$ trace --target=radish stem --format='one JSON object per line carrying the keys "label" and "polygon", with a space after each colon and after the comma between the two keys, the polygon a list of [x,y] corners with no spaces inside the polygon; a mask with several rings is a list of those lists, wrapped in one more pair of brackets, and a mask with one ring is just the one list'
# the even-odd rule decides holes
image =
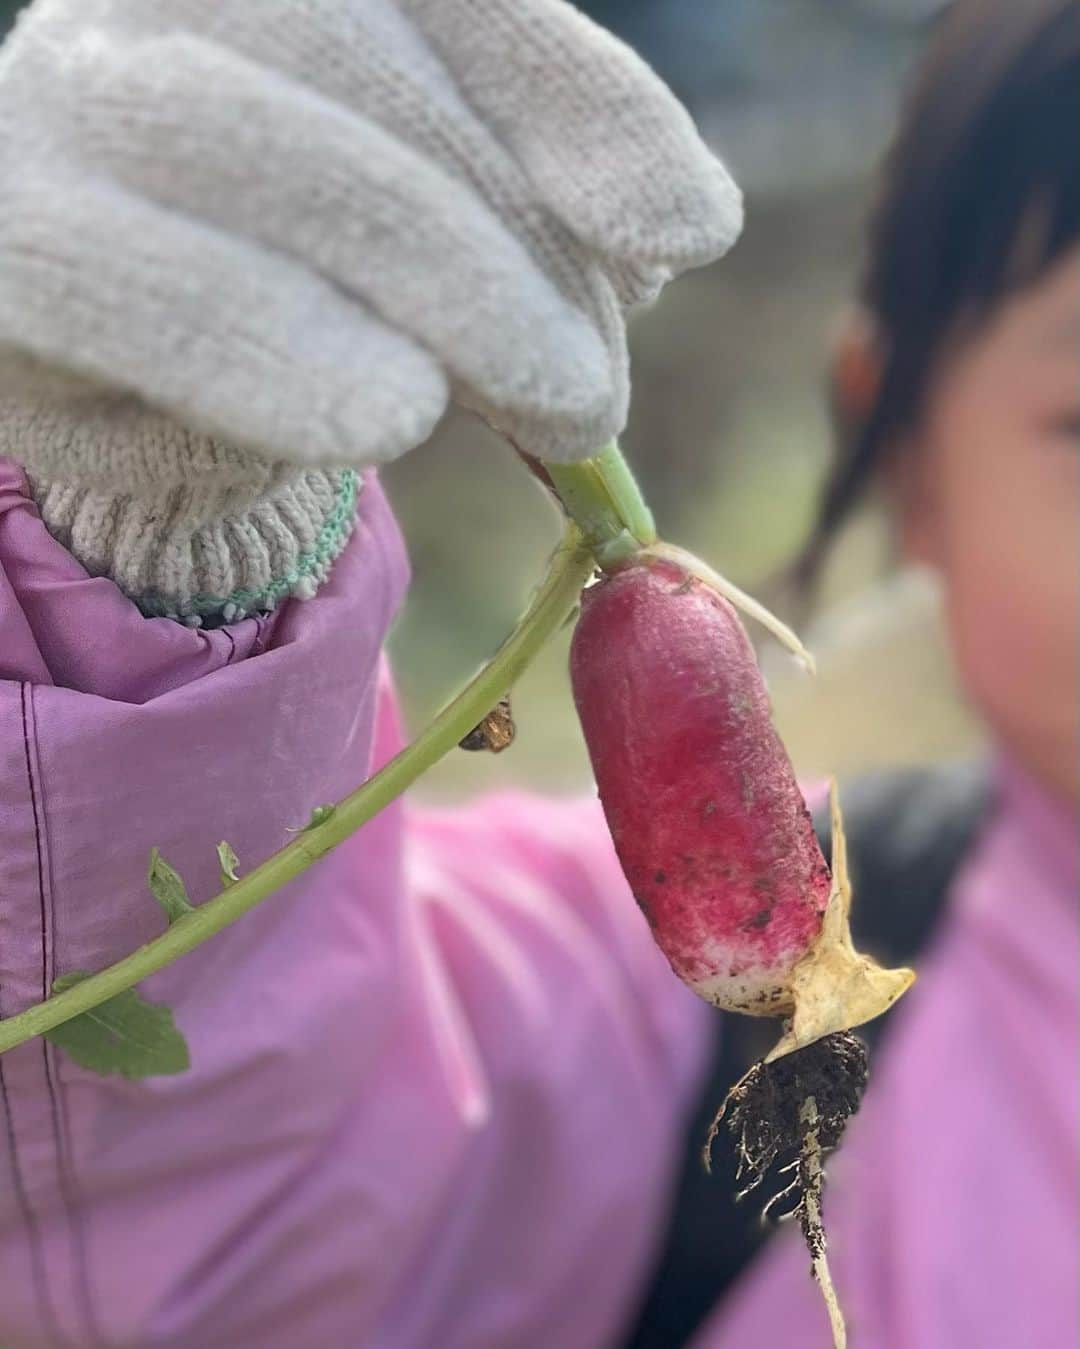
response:
{"label": "radish stem", "polygon": [[641,544],[650,544],[656,540],[657,534],[653,517],[641,493],[637,483],[617,444],[613,441],[595,456],[595,464],[614,503],[626,527]]}
{"label": "radish stem", "polygon": [[558,464],[545,461],[543,467],[566,512],[580,527],[600,566],[607,569],[625,561],[642,547],[654,543],[657,537],[653,519],[629,468],[614,440],[594,457],[574,464]]}
{"label": "radish stem", "polygon": [[548,571],[525,613],[492,659],[405,749],[332,810],[325,819],[218,894],[172,923],[164,933],[118,962],[41,1003],[0,1022],[0,1054],[90,1010],[186,955],[276,892],[369,821],[458,743],[498,702],[551,637],[558,632],[579,601],[580,592],[595,568],[595,559],[577,527],[570,524],[550,562]]}

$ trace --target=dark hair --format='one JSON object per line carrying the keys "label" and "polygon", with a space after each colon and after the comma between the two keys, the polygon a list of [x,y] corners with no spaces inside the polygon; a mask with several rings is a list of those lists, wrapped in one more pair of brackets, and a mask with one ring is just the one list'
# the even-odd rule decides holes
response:
{"label": "dark hair", "polygon": [[1080,7],[1071,0],[960,0],[947,14],[922,65],[884,167],[871,223],[859,299],[881,342],[882,370],[875,400],[862,423],[841,434],[839,455],[824,490],[818,522],[796,570],[800,581],[813,582],[830,541],[860,497],[895,437],[916,425],[942,345],[964,325],[978,324],[1007,295],[1038,278],[1068,249],[1080,232]]}

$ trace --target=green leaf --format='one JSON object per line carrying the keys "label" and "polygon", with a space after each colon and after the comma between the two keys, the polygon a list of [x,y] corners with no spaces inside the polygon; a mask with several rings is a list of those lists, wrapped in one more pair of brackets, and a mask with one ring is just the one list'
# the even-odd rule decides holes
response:
{"label": "green leaf", "polygon": [[336,805],[331,803],[318,806],[313,809],[310,819],[304,826],[297,828],[286,828],[286,832],[290,833],[307,832],[326,822],[336,812]]}
{"label": "green leaf", "polygon": [[[191,1067],[187,1043],[175,1025],[172,1012],[166,1005],[149,1003],[133,988],[120,993],[96,1007],[44,1032],[44,1037],[62,1049],[81,1066],[102,1076],[119,1075],[129,1080],[181,1073]],[[59,994],[88,978],[88,972],[72,972],[54,981],[53,992]]]}
{"label": "green leaf", "polygon": [[229,843],[223,840],[217,846],[217,855],[219,860],[221,883],[224,888],[239,880],[238,872],[239,860],[235,852]]}
{"label": "green leaf", "polygon": [[170,925],[193,911],[183,880],[180,876],[160,855],[158,850],[155,846],[151,851],[148,878],[149,887],[165,912]]}

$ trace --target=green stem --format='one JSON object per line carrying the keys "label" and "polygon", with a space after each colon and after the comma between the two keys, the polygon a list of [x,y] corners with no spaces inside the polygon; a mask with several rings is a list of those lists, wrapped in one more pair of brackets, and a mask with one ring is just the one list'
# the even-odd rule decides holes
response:
{"label": "green stem", "polygon": [[629,468],[614,440],[594,457],[574,464],[558,464],[546,461],[543,465],[568,515],[578,524],[601,566],[607,568],[616,566],[640,548],[656,542],[657,536],[653,519]]}
{"label": "green stem", "polygon": [[656,542],[657,534],[654,519],[628,464],[616,442],[612,441],[595,458],[595,462],[614,504],[626,526],[639,543],[646,545]]}
{"label": "green stem", "polygon": [[210,900],[175,922],[160,936],[99,973],[7,1020],[0,1020],[0,1054],[94,1008],[198,947],[295,878],[381,811],[463,738],[499,701],[549,639],[557,633],[578,603],[580,591],[595,568],[595,558],[576,527],[570,525],[550,563],[548,573],[522,618],[491,660],[411,744],[337,806],[326,822],[304,831],[297,839]]}

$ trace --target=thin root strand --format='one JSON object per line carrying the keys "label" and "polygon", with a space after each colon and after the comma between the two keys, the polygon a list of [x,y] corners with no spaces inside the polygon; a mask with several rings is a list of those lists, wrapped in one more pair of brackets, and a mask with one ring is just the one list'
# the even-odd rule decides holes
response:
{"label": "thin root strand", "polygon": [[810,1095],[804,1102],[800,1113],[806,1124],[806,1132],[800,1154],[799,1177],[802,1189],[802,1197],[798,1208],[803,1234],[812,1259],[812,1273],[822,1293],[828,1315],[835,1349],[847,1349],[846,1326],[832,1280],[827,1257],[827,1243],[822,1214],[822,1195],[824,1176],[822,1165],[823,1152],[818,1133],[819,1118],[815,1099]]}
{"label": "thin root strand", "polygon": [[[736,1143],[737,1181],[750,1177],[737,1196],[741,1200],[758,1188],[772,1174],[791,1180],[763,1206],[762,1220],[786,1221],[797,1216],[812,1260],[812,1273],[821,1290],[831,1325],[834,1349],[846,1348],[846,1329],[828,1266],[822,1210],[825,1154],[838,1144],[848,1121],[858,1109],[868,1077],[866,1045],[850,1032],[837,1032],[772,1062],[755,1064],[730,1091],[708,1132],[704,1150],[705,1166],[709,1168],[712,1146],[723,1122]],[[776,1213],[785,1204],[792,1205],[785,1213]]]}

